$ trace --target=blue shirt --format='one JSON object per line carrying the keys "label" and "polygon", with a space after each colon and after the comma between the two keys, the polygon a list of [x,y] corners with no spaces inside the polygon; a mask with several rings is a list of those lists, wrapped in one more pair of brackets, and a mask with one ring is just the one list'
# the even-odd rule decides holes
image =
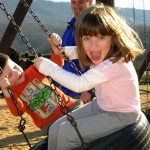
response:
{"label": "blue shirt", "polygon": [[[67,46],[76,46],[75,37],[75,28],[74,26],[75,22],[75,18],[73,17],[69,23],[68,21],[68,25],[62,37],[62,47]],[[60,88],[65,94],[70,96],[71,97],[80,97],[80,93],[77,93],[70,90],[62,86],[60,86]],[[65,60],[64,63],[63,67],[62,67],[63,69],[73,73],[76,74],[77,74],[77,73],[73,67],[71,65],[69,61]],[[78,59],[74,59],[74,60],[71,61],[76,65],[76,67],[78,70],[79,71],[82,73],[83,73],[88,70],[87,68],[84,72],[82,71],[81,70],[81,69],[79,65],[79,61]]]}

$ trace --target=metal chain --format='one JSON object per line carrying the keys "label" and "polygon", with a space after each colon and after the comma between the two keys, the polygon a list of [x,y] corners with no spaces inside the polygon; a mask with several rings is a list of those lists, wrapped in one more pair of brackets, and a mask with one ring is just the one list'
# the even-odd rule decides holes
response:
{"label": "metal chain", "polygon": [[144,42],[144,47],[147,48],[147,43],[146,39],[147,41],[146,32],[146,23],[145,10],[145,1],[143,0],[143,18],[144,32],[144,40],[145,44]]}
{"label": "metal chain", "polygon": [[133,21],[133,27],[136,32],[135,18],[135,5],[134,7],[135,3],[134,5],[134,0],[132,1],[133,5],[133,19],[134,23]]}
{"label": "metal chain", "polygon": [[20,109],[14,96],[11,90],[10,89],[9,87],[8,90],[8,91],[11,96],[13,104],[16,106],[17,112],[21,119],[20,120],[18,127],[18,129],[23,135],[26,140],[26,141],[31,149],[31,145],[25,133],[24,132],[26,120],[23,118],[21,109]]}
{"label": "metal chain", "polygon": [[75,131],[76,131],[79,138],[82,144],[82,147],[85,148],[87,147],[87,142],[86,144],[84,140],[83,139],[83,138],[80,133],[77,127],[77,124],[74,118],[74,117],[69,114],[70,112],[70,110],[68,106],[66,106],[62,98],[58,93],[56,89],[56,86],[55,86],[53,81],[51,77],[48,76],[47,78],[49,79],[50,85],[52,89],[55,93],[57,98],[57,100],[62,107],[62,113],[67,116],[67,119],[70,123],[75,129]]}
{"label": "metal chain", "polygon": [[[51,86],[55,93],[58,101],[62,106],[62,113],[65,115],[67,115],[67,118],[70,123],[75,129],[81,141],[83,148],[86,148],[86,144],[83,139],[77,127],[77,124],[73,117],[69,114],[70,111],[68,107],[67,107],[62,99],[58,93],[56,89],[56,87],[53,82],[52,78],[49,75],[48,78]],[[21,31],[21,29],[15,22],[13,17],[7,12],[6,8],[2,2],[0,2],[0,8],[4,11],[7,16],[8,20],[12,22],[16,30],[20,35],[22,38],[22,39],[27,46],[28,46],[30,52],[32,52],[32,54],[36,57],[38,56],[35,50],[33,49],[28,41],[28,40]]]}
{"label": "metal chain", "polygon": [[[29,147],[31,148],[31,145],[25,133],[24,132],[26,120],[23,118],[21,109],[20,109],[16,100],[10,88],[7,88],[8,92],[10,95],[12,99],[12,101],[17,110],[17,113],[20,117],[21,118],[18,126],[18,130],[21,132],[22,132],[23,135],[26,140],[26,142],[27,142]],[[4,76],[4,74],[1,67],[0,68],[0,75],[3,74]]]}
{"label": "metal chain", "polygon": [[[133,13],[133,28],[135,31],[136,32],[137,32],[136,23],[135,9],[135,1],[133,0],[132,1],[133,7],[132,5],[133,9],[132,7]],[[135,67],[137,68],[138,67],[139,60],[137,59],[135,59]],[[137,73],[138,73],[138,69],[137,69]]]}
{"label": "metal chain", "polygon": [[[146,50],[147,48],[147,42],[146,29],[146,23],[145,10],[145,0],[143,0],[143,19],[144,33],[144,46]],[[146,79],[147,84],[147,88],[146,86],[147,90],[148,91],[149,88],[148,83],[148,72],[146,69],[146,73],[147,81]],[[147,54],[148,52],[144,55],[147,55],[145,56],[146,58],[146,64],[148,64]],[[148,92],[147,92],[146,96],[147,94],[147,101],[149,96]],[[149,103],[148,101],[148,103],[147,106]],[[149,111],[149,113],[150,113],[150,112]]]}
{"label": "metal chain", "polygon": [[48,30],[46,26],[41,22],[39,18],[33,11],[29,6],[25,0],[21,0],[21,1],[28,10],[33,17],[43,30],[50,38],[51,34]]}
{"label": "metal chain", "polygon": [[[50,38],[51,34],[48,30],[46,26],[43,24],[39,18],[34,12],[31,8],[27,3],[26,0],[21,0],[21,1],[28,10],[31,15],[32,15],[35,20],[46,34],[47,34]],[[65,54],[64,57],[68,62],[69,60],[69,62],[71,66],[76,72],[77,75],[81,75],[82,74],[81,71],[79,71],[74,62],[70,60],[69,59]],[[58,47],[60,49],[63,47]]]}

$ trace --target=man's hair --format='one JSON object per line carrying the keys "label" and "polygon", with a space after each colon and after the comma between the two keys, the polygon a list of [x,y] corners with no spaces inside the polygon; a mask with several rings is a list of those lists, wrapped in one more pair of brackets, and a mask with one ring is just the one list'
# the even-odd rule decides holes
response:
{"label": "man's hair", "polygon": [[3,70],[6,65],[9,58],[9,56],[5,54],[1,53],[0,54],[0,66]]}

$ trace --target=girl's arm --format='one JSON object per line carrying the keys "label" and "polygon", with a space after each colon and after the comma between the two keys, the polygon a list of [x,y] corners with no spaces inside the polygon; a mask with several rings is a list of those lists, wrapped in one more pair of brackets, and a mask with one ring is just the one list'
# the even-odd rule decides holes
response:
{"label": "girl's arm", "polygon": [[69,57],[70,60],[74,59],[78,59],[77,48],[77,46],[66,46],[65,48],[64,46],[64,51],[65,55]]}
{"label": "girl's arm", "polygon": [[39,71],[40,72],[45,75],[48,76],[52,77],[52,79],[69,89],[76,92],[80,92],[87,91],[91,89],[97,85],[98,84],[107,81],[107,78],[101,73],[97,69],[93,68],[89,70],[85,73],[80,76],[74,74],[70,72],[66,71],[60,67],[59,66],[48,59],[42,57],[38,57],[33,60],[34,64]]}

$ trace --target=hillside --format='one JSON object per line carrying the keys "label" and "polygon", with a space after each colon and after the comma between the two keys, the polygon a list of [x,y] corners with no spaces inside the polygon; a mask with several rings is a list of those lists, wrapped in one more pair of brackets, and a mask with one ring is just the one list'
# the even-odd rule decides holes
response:
{"label": "hillside", "polygon": [[[72,12],[70,10],[70,4],[68,3],[63,3],[63,2],[58,4],[58,3],[47,1],[40,0],[36,1],[33,1],[31,7],[34,12],[39,18],[42,22],[47,28],[50,32],[55,32],[61,35],[62,35],[63,32],[67,25],[67,21],[69,21],[70,20],[72,16]],[[32,46],[34,48],[39,52],[45,53],[49,53],[49,49],[50,47],[47,41],[48,36],[47,35],[41,28],[31,15],[32,14],[28,13],[27,14],[22,24],[21,29],[24,34],[28,39]],[[28,51],[27,47],[26,46],[22,41],[19,35],[17,35],[13,43],[13,47],[18,50],[22,52],[20,53],[24,53],[24,51]],[[8,21],[4,13],[5,12],[0,11],[0,39],[2,36],[3,35],[8,23]],[[9,13],[12,15],[14,12],[18,3],[18,0],[12,0],[14,1],[6,0],[2,0],[2,1],[5,5]]]}
{"label": "hillside", "polygon": [[[33,0],[31,7],[34,12],[48,29],[51,33],[54,32],[58,33],[58,34],[62,35],[63,32],[67,25],[67,22],[71,19],[73,15],[70,9],[70,3],[64,2],[54,2],[42,0],[35,0],[34,2]],[[27,14],[22,24],[21,29],[25,36],[27,37],[33,48],[35,48],[38,52],[43,53],[49,53],[49,49],[50,47],[47,41],[47,35],[41,28],[31,15],[32,14],[28,13]],[[144,23],[143,14],[143,10],[135,10],[135,22],[137,30],[143,39],[144,39],[144,28],[142,27]],[[133,14],[133,10],[131,9],[126,9],[116,8],[116,9],[120,14],[126,18],[127,22],[132,26],[134,25]],[[13,47],[18,51],[22,53],[23,53],[28,50],[26,46],[22,41],[19,35],[17,35],[13,43]],[[4,12],[0,11],[0,38],[2,37],[8,24],[8,20],[5,15]],[[6,0],[1,0],[5,5],[7,9],[10,14],[13,14],[15,10],[18,3],[18,0],[12,0],[14,1]],[[146,24],[147,41],[150,41],[150,11],[145,10],[145,14]]]}

